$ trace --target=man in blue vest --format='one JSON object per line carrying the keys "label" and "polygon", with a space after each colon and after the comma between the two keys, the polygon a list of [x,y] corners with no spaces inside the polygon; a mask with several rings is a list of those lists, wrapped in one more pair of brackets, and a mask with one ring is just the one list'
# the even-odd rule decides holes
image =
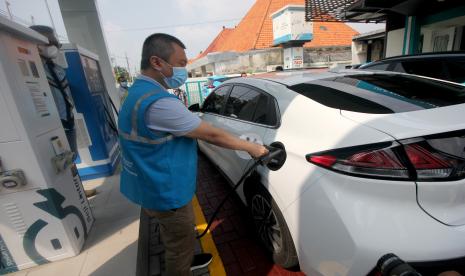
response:
{"label": "man in blue vest", "polygon": [[186,67],[188,61],[185,52],[185,45],[175,37],[165,34],[153,34],[145,40],[142,51],[141,74],[132,85],[119,115],[119,127],[120,143],[123,157],[121,179],[121,192],[134,203],[141,205],[150,216],[159,219],[161,235],[165,248],[166,273],[170,276],[178,276],[191,275],[192,270],[207,266],[212,260],[211,254],[201,254],[194,256],[195,233],[194,228],[194,216],[191,202],[196,188],[197,164],[197,138],[228,149],[247,151],[251,156],[257,158],[269,152],[263,146],[245,141],[233,136],[225,131],[211,126],[189,111],[176,96],[168,93],[166,89],[180,87],[188,78]]}

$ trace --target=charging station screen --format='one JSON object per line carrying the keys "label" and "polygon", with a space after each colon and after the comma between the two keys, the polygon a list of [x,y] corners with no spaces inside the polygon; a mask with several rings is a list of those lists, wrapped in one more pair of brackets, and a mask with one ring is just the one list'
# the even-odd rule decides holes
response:
{"label": "charging station screen", "polygon": [[93,93],[103,92],[105,90],[104,88],[103,79],[100,73],[99,66],[96,60],[86,57],[81,55],[81,58],[84,69],[85,74],[89,87],[90,92]]}

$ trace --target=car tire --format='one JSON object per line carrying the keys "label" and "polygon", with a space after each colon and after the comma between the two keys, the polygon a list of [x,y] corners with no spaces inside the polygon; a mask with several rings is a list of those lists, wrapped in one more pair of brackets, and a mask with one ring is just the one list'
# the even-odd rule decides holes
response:
{"label": "car tire", "polygon": [[246,188],[247,202],[248,208],[255,226],[256,233],[261,242],[272,256],[274,263],[288,269],[298,267],[298,259],[295,246],[284,218],[280,210],[270,194],[262,185],[256,182],[253,184],[249,182]]}

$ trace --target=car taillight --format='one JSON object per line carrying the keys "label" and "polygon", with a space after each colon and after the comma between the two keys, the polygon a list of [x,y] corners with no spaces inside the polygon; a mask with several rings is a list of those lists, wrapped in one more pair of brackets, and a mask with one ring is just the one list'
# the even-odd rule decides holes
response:
{"label": "car taillight", "polygon": [[412,139],[395,142],[381,143],[337,149],[318,153],[310,154],[306,156],[307,161],[319,166],[338,172],[355,176],[388,179],[399,179],[425,181],[448,181],[457,180],[465,178],[465,135],[460,131],[451,133],[433,135],[421,138],[416,138],[414,143]]}
{"label": "car taillight", "polygon": [[208,85],[207,88],[212,89],[216,87],[213,85]]}
{"label": "car taillight", "polygon": [[308,161],[319,166],[339,172],[351,175],[365,177],[382,178],[409,179],[409,172],[406,166],[402,163],[398,157],[399,153],[396,149],[397,143],[382,143],[380,144],[375,144],[362,147],[358,146],[356,147],[346,148],[306,155]]}
{"label": "car taillight", "polygon": [[425,140],[424,142],[405,145],[406,153],[416,172],[418,180],[443,179],[453,177],[461,177],[464,173],[463,168],[460,170],[459,160],[451,156],[444,153],[441,153],[434,149]]}

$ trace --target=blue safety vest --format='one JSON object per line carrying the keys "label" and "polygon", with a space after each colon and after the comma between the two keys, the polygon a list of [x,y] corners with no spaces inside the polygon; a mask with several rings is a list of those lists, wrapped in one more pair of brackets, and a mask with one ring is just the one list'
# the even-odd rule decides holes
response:
{"label": "blue safety vest", "polygon": [[161,98],[171,97],[176,98],[159,85],[138,78],[131,87],[119,114],[118,122],[120,142],[122,153],[122,168],[120,184],[121,191],[128,199],[145,208],[162,211],[179,208],[190,202],[194,195],[196,186],[197,164],[197,143],[195,139],[184,137],[175,137],[168,133],[155,133],[146,126],[145,114],[150,105]]}

